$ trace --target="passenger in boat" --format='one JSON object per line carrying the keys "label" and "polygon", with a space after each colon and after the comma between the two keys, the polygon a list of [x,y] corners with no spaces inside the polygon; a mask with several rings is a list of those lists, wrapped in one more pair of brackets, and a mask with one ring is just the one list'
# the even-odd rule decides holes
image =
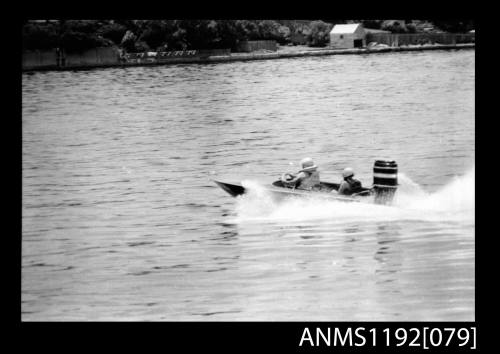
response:
{"label": "passenger in boat", "polygon": [[342,175],[344,179],[341,183],[338,190],[338,194],[347,195],[351,195],[355,193],[359,193],[362,189],[362,185],[360,181],[353,178],[354,174],[354,172],[352,168],[348,167],[343,170]]}
{"label": "passenger in boat", "polygon": [[318,169],[318,166],[316,166],[311,158],[308,157],[301,160],[301,169],[296,175],[288,174],[288,173],[283,175],[281,180],[285,186],[305,190],[315,190],[320,188],[320,177]]}

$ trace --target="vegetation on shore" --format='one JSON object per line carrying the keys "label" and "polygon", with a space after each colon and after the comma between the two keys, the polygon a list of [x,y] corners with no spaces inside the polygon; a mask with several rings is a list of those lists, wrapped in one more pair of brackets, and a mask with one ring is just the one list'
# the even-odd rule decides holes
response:
{"label": "vegetation on shore", "polygon": [[23,26],[23,50],[37,50],[61,48],[68,52],[79,52],[96,47],[117,46],[128,52],[143,52],[143,51],[235,48],[239,42],[247,40],[275,40],[282,45],[297,43],[297,37],[308,46],[322,47],[328,44],[330,31],[335,24],[361,22],[368,28],[387,30],[394,33],[445,32],[466,32],[474,28],[473,21],[457,20],[453,21],[411,20],[318,20],[314,21],[302,20],[37,20],[35,21],[26,21]]}

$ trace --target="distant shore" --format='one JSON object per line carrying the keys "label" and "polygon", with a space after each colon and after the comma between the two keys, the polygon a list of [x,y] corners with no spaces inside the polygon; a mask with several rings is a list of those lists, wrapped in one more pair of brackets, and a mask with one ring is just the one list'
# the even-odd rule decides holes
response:
{"label": "distant shore", "polygon": [[294,46],[287,50],[287,47],[281,47],[277,52],[267,53],[233,53],[229,56],[210,57],[206,60],[210,62],[225,61],[252,60],[288,58],[310,56],[338,55],[345,54],[366,54],[392,52],[407,51],[437,50],[440,49],[464,49],[475,48],[475,43],[466,43],[464,44],[445,45],[443,44],[421,45],[390,47],[389,46],[383,47],[362,48],[344,49],[315,48],[305,47],[295,49]]}
{"label": "distant shore", "polygon": [[215,55],[201,58],[199,57],[182,57],[159,61],[117,62],[118,63],[95,64],[75,65],[63,67],[51,67],[23,68],[23,72],[46,71],[63,71],[100,68],[162,65],[177,64],[206,63],[232,62],[237,61],[262,60],[300,57],[351,54],[372,54],[392,52],[438,50],[471,49],[475,49],[475,43],[464,43],[462,44],[438,44],[414,45],[391,47],[387,46],[379,47],[380,46],[349,49],[314,48],[302,46],[288,47],[287,46],[279,47],[276,52],[268,51],[261,51],[246,53],[232,53],[224,55]]}

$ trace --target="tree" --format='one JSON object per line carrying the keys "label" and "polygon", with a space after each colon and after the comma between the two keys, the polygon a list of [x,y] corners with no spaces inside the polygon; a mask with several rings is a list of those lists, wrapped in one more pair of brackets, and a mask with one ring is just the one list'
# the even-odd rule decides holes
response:
{"label": "tree", "polygon": [[120,43],[123,49],[124,49],[128,52],[134,52],[135,50],[135,43],[137,38],[135,34],[132,31],[128,30],[124,35]]}
{"label": "tree", "polygon": [[234,48],[239,40],[239,38],[236,21],[232,20],[224,20],[222,21],[211,21],[208,26],[212,31],[213,38],[212,39],[212,43],[210,43],[210,48],[220,48],[218,49],[227,48]]}
{"label": "tree", "polygon": [[393,20],[387,20],[382,23],[381,28],[383,30],[389,31],[393,33],[406,33],[407,31],[405,24],[403,21]]}
{"label": "tree", "polygon": [[235,32],[236,30],[238,40],[251,40],[258,39],[260,35],[259,32],[259,28],[255,21],[243,20],[237,20],[235,23]]}
{"label": "tree", "polygon": [[280,37],[279,29],[280,25],[275,21],[271,20],[263,20],[258,23],[259,35],[261,39],[276,40]]}
{"label": "tree", "polygon": [[474,20],[466,20],[460,19],[458,20],[430,20],[434,25],[440,29],[446,32],[459,33],[464,33],[474,29]]}
{"label": "tree", "polygon": [[109,40],[107,40],[94,34],[89,34],[81,32],[71,31],[67,31],[62,34],[60,41],[62,48],[68,52],[82,52],[93,48],[100,47],[111,46],[113,43]]}
{"label": "tree", "polygon": [[115,44],[119,45],[120,44],[123,37],[127,31],[127,28],[123,25],[117,23],[113,23],[111,24],[107,24],[100,28],[98,32],[103,37],[112,40]]}
{"label": "tree", "polygon": [[142,32],[140,36],[139,35],[139,40],[146,42],[150,48],[155,49],[162,47],[169,44],[172,40],[173,35],[176,30],[176,25],[175,21],[159,20],[152,21],[146,21],[142,23]]}
{"label": "tree", "polygon": [[365,28],[376,29],[381,29],[381,28],[383,21],[384,20],[361,20],[360,22],[362,23]]}
{"label": "tree", "polygon": [[112,41],[103,37],[98,34],[98,29],[103,26],[104,22],[102,21],[88,20],[67,20],[61,21],[60,40],[60,46],[68,52],[81,52],[93,48],[113,45]]}
{"label": "tree", "polygon": [[[185,49],[200,49],[209,47],[209,43],[213,40],[214,34],[213,29],[208,27],[211,21],[209,20],[180,20],[178,23],[178,27],[184,31],[177,31],[177,36],[181,41],[185,47]],[[182,34],[182,37],[178,36]]]}
{"label": "tree", "polygon": [[91,35],[96,34],[97,30],[101,27],[101,22],[94,20],[67,20],[63,22],[63,30],[66,32],[74,32],[90,34]]}
{"label": "tree", "polygon": [[182,50],[186,49],[188,45],[187,42],[186,36],[187,32],[184,28],[179,28],[173,33],[171,41],[169,43],[169,47],[176,50]]}
{"label": "tree", "polygon": [[46,49],[50,49],[55,48],[59,46],[59,39],[58,30],[56,25],[48,24],[41,25],[37,24],[28,23],[23,26],[22,37],[22,42],[24,50]]}
{"label": "tree", "polygon": [[329,42],[329,34],[333,26],[320,20],[321,21],[312,21],[310,24],[311,33],[307,37],[308,45],[314,47],[321,47],[326,46]]}
{"label": "tree", "polygon": [[289,27],[284,25],[281,25],[278,29],[279,37],[278,42],[281,44],[285,44],[290,42],[291,31]]}

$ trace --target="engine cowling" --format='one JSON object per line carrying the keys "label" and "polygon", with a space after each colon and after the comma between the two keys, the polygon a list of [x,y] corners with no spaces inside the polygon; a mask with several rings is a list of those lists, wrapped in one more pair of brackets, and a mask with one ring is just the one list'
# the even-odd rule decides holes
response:
{"label": "engine cowling", "polygon": [[373,184],[375,199],[375,204],[390,204],[392,201],[398,186],[398,180],[397,176],[398,172],[398,166],[395,161],[381,160],[376,160],[374,164],[373,171]]}

